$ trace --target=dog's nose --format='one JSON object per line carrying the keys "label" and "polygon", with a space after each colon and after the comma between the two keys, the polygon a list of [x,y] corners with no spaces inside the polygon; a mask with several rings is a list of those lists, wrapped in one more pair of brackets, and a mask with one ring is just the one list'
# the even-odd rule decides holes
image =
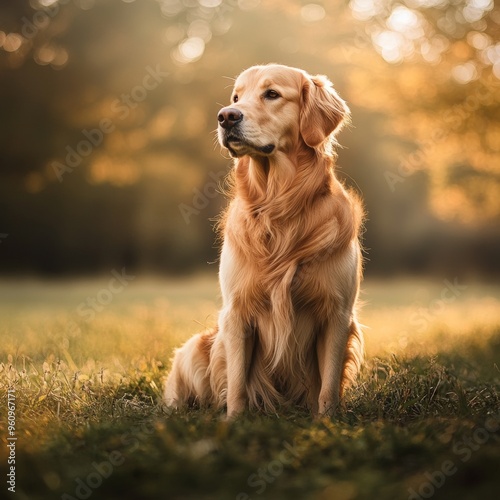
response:
{"label": "dog's nose", "polygon": [[240,122],[243,118],[243,114],[238,110],[234,108],[227,107],[222,109],[221,109],[218,115],[218,121],[221,127],[225,129],[229,129],[233,127]]}

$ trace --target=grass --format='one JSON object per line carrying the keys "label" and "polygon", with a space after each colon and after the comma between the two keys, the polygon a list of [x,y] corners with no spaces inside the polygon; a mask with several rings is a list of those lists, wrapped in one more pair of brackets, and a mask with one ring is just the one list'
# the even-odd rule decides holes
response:
{"label": "grass", "polygon": [[[5,282],[0,285],[0,313],[3,320],[0,330],[0,433],[2,440],[0,464],[7,465],[7,389],[16,389],[16,498],[23,499],[239,499],[317,499],[321,500],[451,498],[458,499],[493,498],[500,488],[498,465],[500,457],[500,287],[469,284],[463,288],[453,287],[453,280],[367,282],[364,287],[362,321],[366,325],[367,361],[358,386],[347,393],[344,411],[336,418],[315,420],[300,411],[268,416],[248,414],[229,424],[220,412],[195,410],[170,413],[161,405],[161,390],[173,347],[195,332],[215,323],[218,292],[215,278],[209,277],[163,282],[137,278],[124,285],[122,292],[107,293],[109,277],[100,281],[42,282]],[[109,302],[91,316],[86,300],[98,297]]]}

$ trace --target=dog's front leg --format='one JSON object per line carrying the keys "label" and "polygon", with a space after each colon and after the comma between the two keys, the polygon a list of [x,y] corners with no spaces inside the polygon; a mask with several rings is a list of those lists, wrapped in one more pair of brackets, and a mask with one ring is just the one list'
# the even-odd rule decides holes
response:
{"label": "dog's front leg", "polygon": [[318,340],[317,349],[318,363],[321,379],[321,385],[318,402],[318,411],[319,415],[331,416],[335,413],[340,401],[340,390],[342,379],[344,360],[349,333],[349,321],[336,317],[330,319]]}
{"label": "dog's front leg", "polygon": [[226,355],[227,377],[227,414],[228,418],[234,417],[246,409],[247,403],[246,382],[252,354],[252,340],[247,326],[238,313],[233,308],[222,312],[219,322],[224,343]]}

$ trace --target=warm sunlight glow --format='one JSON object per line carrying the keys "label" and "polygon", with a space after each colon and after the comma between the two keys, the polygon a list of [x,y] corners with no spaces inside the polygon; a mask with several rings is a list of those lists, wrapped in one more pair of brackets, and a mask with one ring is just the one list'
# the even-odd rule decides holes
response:
{"label": "warm sunlight glow", "polygon": [[383,2],[379,0],[351,0],[349,6],[352,11],[354,17],[359,20],[367,20],[383,12],[384,8]]}
{"label": "warm sunlight glow", "polygon": [[193,62],[197,60],[202,56],[205,49],[205,43],[203,39],[197,36],[186,39],[180,43],[178,47],[174,50],[173,54],[173,58],[176,62],[183,63],[183,64]]}
{"label": "warm sunlight glow", "polygon": [[448,3],[447,0],[409,0],[405,2],[405,3],[411,7],[416,8],[420,8],[443,7]]}
{"label": "warm sunlight glow", "polygon": [[4,50],[8,52],[15,52],[21,47],[23,40],[22,36],[16,33],[9,33],[5,38],[3,45]]}
{"label": "warm sunlight glow", "polygon": [[207,8],[214,8],[220,6],[222,2],[222,0],[198,0],[200,5]]}
{"label": "warm sunlight glow", "polygon": [[496,77],[496,78],[500,79],[500,60],[494,64],[492,69],[493,73]]}
{"label": "warm sunlight glow", "polygon": [[44,45],[38,49],[34,57],[37,64],[44,65],[50,64],[56,57],[57,53],[55,47],[51,45]]}
{"label": "warm sunlight glow", "polygon": [[163,0],[159,1],[162,14],[167,17],[171,17],[175,16],[181,12],[184,8],[182,2],[178,0]]}
{"label": "warm sunlight glow", "polygon": [[402,34],[392,31],[388,31],[386,30],[374,36],[374,40],[377,49],[385,60],[390,63],[396,63],[400,62],[404,59],[406,42],[405,38]]}
{"label": "warm sunlight glow", "polygon": [[499,62],[500,60],[500,43],[496,43],[498,44],[490,46],[486,49],[485,53],[487,60],[490,64],[495,64]]}
{"label": "warm sunlight glow", "polygon": [[303,6],[300,11],[302,19],[307,22],[316,22],[321,20],[325,17],[326,13],[325,9],[321,5],[315,4],[308,4]]}
{"label": "warm sunlight glow", "polygon": [[469,0],[464,8],[462,12],[464,18],[467,22],[471,23],[479,21],[483,17],[485,13],[493,8],[493,0]]}
{"label": "warm sunlight glow", "polygon": [[478,78],[478,72],[474,63],[472,62],[467,62],[467,63],[460,65],[454,67],[452,71],[452,76],[457,82],[462,84],[466,84],[473,80]]}
{"label": "warm sunlight glow", "polygon": [[[385,61],[393,64],[402,62],[414,56],[414,54],[420,52],[424,58],[430,62],[435,62],[439,61],[440,57],[439,51],[436,51],[432,43],[432,38],[426,38],[427,23],[420,13],[416,11],[400,5],[394,8],[385,22],[386,30],[381,30],[380,23],[376,23],[372,29],[372,38],[375,48],[381,55]],[[367,3],[362,2],[362,6],[366,7]],[[353,7],[360,7],[357,3]]]}
{"label": "warm sunlight glow", "polygon": [[197,19],[190,24],[188,28],[188,36],[202,39],[204,43],[208,43],[212,37],[212,32],[209,23],[205,20],[201,19]]}
{"label": "warm sunlight glow", "polygon": [[49,7],[57,3],[59,1],[57,0],[38,0],[38,2],[41,6],[45,7]]}
{"label": "warm sunlight glow", "polygon": [[413,11],[405,7],[399,6],[393,10],[387,22],[388,27],[393,30],[403,33],[407,38],[415,39],[424,35],[418,15]]}
{"label": "warm sunlight glow", "polygon": [[444,37],[439,35],[435,35],[432,39],[423,41],[420,47],[420,51],[423,59],[427,62],[434,64],[438,64],[442,59],[442,53],[446,51],[449,46],[449,41]]}
{"label": "warm sunlight glow", "polygon": [[134,184],[138,180],[141,175],[137,164],[129,159],[124,159],[122,160],[109,157],[110,156],[101,155],[92,162],[89,173],[89,181],[94,184],[107,183],[118,186],[125,186]]}
{"label": "warm sunlight glow", "polygon": [[148,128],[148,132],[152,137],[157,139],[162,138],[166,138],[170,132],[177,119],[177,111],[175,108],[165,107],[161,109],[151,121]]}
{"label": "warm sunlight glow", "polygon": [[59,69],[63,67],[67,64],[69,57],[69,55],[66,49],[62,48],[58,48],[56,52],[56,54],[53,60],[52,61],[52,65],[55,69]]}
{"label": "warm sunlight glow", "polygon": [[477,32],[470,32],[467,36],[467,40],[470,45],[479,50],[484,50],[489,46],[491,42],[491,38],[487,35],[483,33]]}

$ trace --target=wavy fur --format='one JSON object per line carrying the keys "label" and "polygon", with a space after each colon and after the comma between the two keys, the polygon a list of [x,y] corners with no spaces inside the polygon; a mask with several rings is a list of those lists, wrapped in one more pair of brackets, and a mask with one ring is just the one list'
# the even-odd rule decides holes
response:
{"label": "wavy fur", "polygon": [[[222,241],[220,276],[223,304],[217,328],[194,337],[176,351],[165,391],[166,404],[177,407],[197,402],[203,405],[226,406],[230,417],[248,408],[258,408],[271,413],[288,404],[308,407],[314,414],[332,414],[338,405],[343,388],[354,381],[363,359],[363,335],[356,318],[356,308],[361,277],[361,262],[359,236],[363,215],[361,202],[355,194],[345,189],[334,175],[334,155],[335,135],[349,115],[349,110],[325,76],[311,77],[301,70],[278,65],[248,68],[236,81],[231,111],[238,110],[244,118],[229,130],[219,127],[219,138],[235,156],[230,205],[221,217],[218,228]],[[272,153],[262,154],[265,145],[273,145]],[[266,98],[271,87],[280,97]],[[230,134],[241,136],[241,141],[232,139]]]}

